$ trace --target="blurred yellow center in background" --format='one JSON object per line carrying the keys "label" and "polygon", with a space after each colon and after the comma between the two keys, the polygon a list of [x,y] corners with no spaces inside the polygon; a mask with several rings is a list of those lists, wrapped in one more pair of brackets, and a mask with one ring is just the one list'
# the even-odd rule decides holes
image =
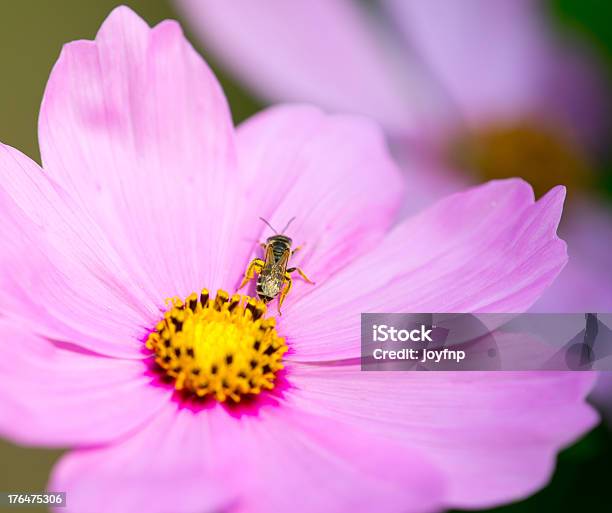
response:
{"label": "blurred yellow center in background", "polygon": [[277,371],[283,368],[281,360],[287,349],[284,339],[277,336],[275,318],[263,318],[267,306],[261,301],[250,297],[236,294],[230,298],[227,292],[219,289],[214,301],[205,288],[198,297],[194,292],[183,301],[178,298],[170,299],[171,307],[147,339],[146,347],[155,353],[155,362],[161,371],[174,380],[176,390],[188,390],[200,397],[210,395],[222,402],[228,399],[238,403],[243,396],[259,394],[263,389],[273,389]]}
{"label": "blurred yellow center in background", "polygon": [[565,185],[570,193],[577,187],[581,188],[589,184],[589,167],[586,157],[580,147],[566,134],[552,125],[540,122],[520,121],[514,123],[485,125],[471,133],[462,135],[451,144],[451,159],[452,163],[484,180],[518,177],[522,177],[532,185],[537,197],[557,185]]}

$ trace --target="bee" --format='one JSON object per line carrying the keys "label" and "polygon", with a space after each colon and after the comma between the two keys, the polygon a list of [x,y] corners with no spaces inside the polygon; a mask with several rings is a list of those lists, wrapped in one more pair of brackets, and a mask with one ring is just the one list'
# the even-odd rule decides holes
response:
{"label": "bee", "polygon": [[264,251],[264,259],[256,258],[251,261],[245,273],[239,289],[243,287],[258,273],[256,288],[257,295],[264,303],[268,303],[278,296],[278,313],[281,314],[281,306],[292,287],[292,280],[291,273],[296,272],[309,284],[314,284],[299,267],[287,268],[290,257],[302,247],[300,246],[292,250],[292,239],[284,234],[296,217],[292,217],[279,234],[265,219],[259,218],[276,234],[267,238],[266,243],[259,243]]}

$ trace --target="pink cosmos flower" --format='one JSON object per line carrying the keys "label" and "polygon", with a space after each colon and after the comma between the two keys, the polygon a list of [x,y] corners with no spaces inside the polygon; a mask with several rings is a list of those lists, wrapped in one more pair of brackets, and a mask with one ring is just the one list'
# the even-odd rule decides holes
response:
{"label": "pink cosmos flower", "polygon": [[[593,58],[575,41],[560,38],[545,21],[545,3],[534,0],[465,0],[457,3],[440,0],[384,0],[368,7],[355,0],[292,2],[272,1],[175,0],[206,46],[223,64],[267,101],[310,101],[333,111],[361,113],[382,123],[407,176],[412,199],[403,209],[413,213],[452,190],[459,190],[472,180],[458,177],[455,169],[467,163],[448,159],[467,140],[486,157],[469,158],[466,167],[483,171],[485,176],[527,176],[532,183],[562,183],[570,186],[570,196],[577,197],[571,182],[581,179],[588,166],[583,161],[602,145],[610,106]],[[580,198],[578,204],[590,203],[587,208],[571,210],[562,234],[569,242],[570,262],[552,290],[537,304],[541,311],[612,311],[611,266],[596,264],[612,260],[612,246],[602,244],[612,223],[612,216],[592,198]]]}
{"label": "pink cosmos flower", "polygon": [[[349,116],[329,116],[306,105],[270,108],[234,129],[224,95],[211,71],[185,40],[177,23],[166,21],[152,29],[126,7],[114,10],[94,40],[66,44],[48,82],[41,109],[39,129],[42,168],[15,149],[0,145],[0,328],[3,357],[0,361],[0,434],[21,444],[72,448],[51,475],[49,490],[68,492],[66,512],[86,513],[147,511],[153,513],[219,511],[263,512],[430,511],[451,507],[485,507],[522,497],[542,486],[550,476],[557,451],[589,429],[598,419],[584,400],[593,379],[580,373],[386,373],[359,371],[359,313],[365,311],[524,311],[542,294],[566,262],[565,244],[555,235],[565,191],[557,187],[536,202],[530,187],[520,180],[495,181],[451,196],[393,227],[404,183],[388,155],[380,132],[367,120]],[[258,216],[278,226],[297,215],[289,235],[305,248],[292,259],[316,281],[315,287],[296,280],[281,317],[254,300],[232,298],[250,259],[259,252],[257,241],[269,235]]]}

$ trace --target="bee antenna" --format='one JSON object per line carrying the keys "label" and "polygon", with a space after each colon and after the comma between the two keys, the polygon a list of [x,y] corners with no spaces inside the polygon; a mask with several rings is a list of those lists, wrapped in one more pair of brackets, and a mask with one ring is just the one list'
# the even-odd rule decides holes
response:
{"label": "bee antenna", "polygon": [[262,217],[259,217],[259,219],[265,223],[268,227],[270,227],[275,234],[279,234],[278,233],[271,225],[267,220]]}
{"label": "bee antenna", "polygon": [[281,232],[283,234],[284,234],[291,224],[296,218],[296,216],[294,216],[288,221],[286,225]]}

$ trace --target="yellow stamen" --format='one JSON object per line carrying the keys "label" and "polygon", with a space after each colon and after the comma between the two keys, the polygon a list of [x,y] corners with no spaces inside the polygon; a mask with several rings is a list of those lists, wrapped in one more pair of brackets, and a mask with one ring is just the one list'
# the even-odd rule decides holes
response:
{"label": "yellow stamen", "polygon": [[146,341],[146,347],[155,353],[155,362],[169,377],[173,378],[176,390],[187,390],[201,397],[211,395],[221,402],[230,399],[238,403],[243,396],[259,394],[264,389],[273,389],[276,374],[282,367],[282,356],[288,349],[284,339],[278,336],[274,318],[263,318],[267,307],[262,301],[237,294],[230,298],[227,292],[219,290],[214,300],[210,298],[208,291],[204,288],[199,297],[194,292],[183,301],[178,298],[169,299],[170,307]]}

